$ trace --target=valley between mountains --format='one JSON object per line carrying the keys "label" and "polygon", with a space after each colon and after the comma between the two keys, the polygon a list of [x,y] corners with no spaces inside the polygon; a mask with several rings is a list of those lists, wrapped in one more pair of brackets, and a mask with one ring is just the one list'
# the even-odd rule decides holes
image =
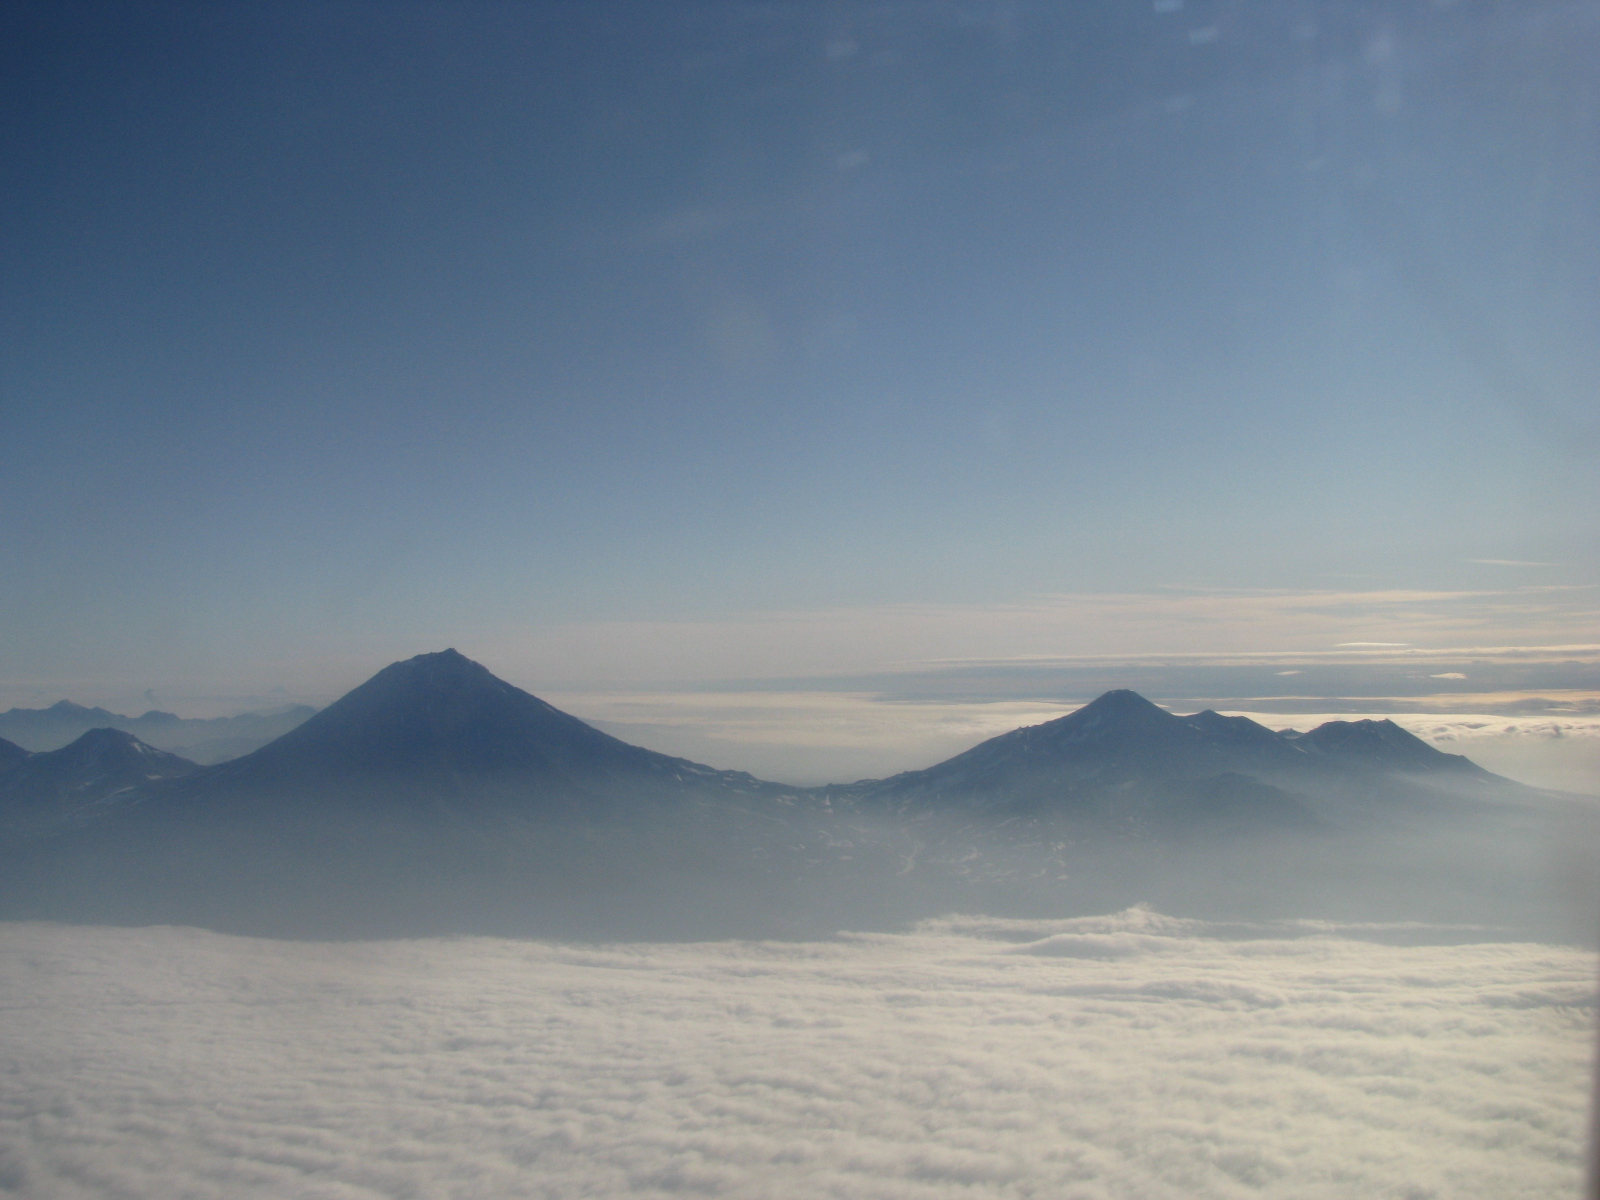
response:
{"label": "valley between mountains", "polygon": [[1179,717],[1128,691],[1110,691],[1071,715],[995,737],[937,765],[883,779],[799,789],[649,751],[607,735],[448,649],[397,663],[253,752],[207,767],[149,745],[128,729],[93,728],[59,749],[32,753],[0,740],[0,917],[135,924],[178,923],[273,936],[352,937],[468,933],[584,937],[812,936],[842,928],[890,928],[948,911],[1067,916],[1149,903],[1167,912],[1237,921],[1303,916],[1439,923],[1560,939],[1580,927],[1589,887],[1571,865],[1595,839],[1593,812],[1576,798],[1522,786],[1434,748],[1387,721],[1334,721],[1297,735],[1211,712]]}

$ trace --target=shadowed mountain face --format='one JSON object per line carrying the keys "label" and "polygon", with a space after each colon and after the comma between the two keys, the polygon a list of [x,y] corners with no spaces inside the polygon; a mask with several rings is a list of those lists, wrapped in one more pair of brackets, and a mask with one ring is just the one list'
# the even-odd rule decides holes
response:
{"label": "shadowed mountain face", "polygon": [[253,753],[205,771],[181,790],[204,795],[354,788],[397,794],[462,794],[485,788],[533,799],[554,796],[614,797],[647,793],[654,798],[690,792],[748,796],[769,788],[745,773],[715,769],[634,746],[606,734],[502,680],[452,649],[395,663],[282,737]]}
{"label": "shadowed mountain face", "polygon": [[[1172,714],[1131,691],[1111,691],[1066,717],[1001,735],[933,767],[835,790],[840,794],[906,811],[939,807],[1030,815],[1067,814],[1116,820],[1120,815],[1144,824],[1172,820],[1188,826],[1208,807],[1218,779],[1252,780],[1253,810],[1265,824],[1301,824],[1309,813],[1293,793],[1323,793],[1370,785],[1374,774],[1485,781],[1493,778],[1464,758],[1441,753],[1388,721],[1334,722],[1299,737],[1278,734],[1246,718],[1204,712],[1186,717]],[[1156,796],[1166,798],[1153,809],[1147,801]]]}

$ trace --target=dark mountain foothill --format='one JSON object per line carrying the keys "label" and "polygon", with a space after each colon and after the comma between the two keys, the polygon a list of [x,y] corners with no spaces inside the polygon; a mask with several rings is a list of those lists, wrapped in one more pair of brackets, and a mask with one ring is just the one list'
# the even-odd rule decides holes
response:
{"label": "dark mountain foothill", "polygon": [[40,831],[81,826],[109,812],[119,797],[133,798],[154,783],[183,778],[200,769],[195,763],[149,745],[125,731],[104,728],[90,730],[62,749],[32,754],[21,751],[21,758],[0,774],[0,829]]}
{"label": "dark mountain foothill", "polygon": [[231,761],[203,768],[107,728],[0,770],[0,917],[198,924],[243,932],[324,937],[474,932],[586,937],[815,935],[840,928],[888,927],[951,910],[1065,915],[1148,901],[1167,911],[1233,916],[1327,911],[1330,890],[1352,917],[1379,913],[1536,923],[1549,915],[1528,888],[1528,848],[1547,827],[1540,794],[1437,751],[1388,722],[1334,722],[1302,735],[1211,712],[1179,717],[1129,691],[1112,691],[1064,718],[997,736],[938,765],[885,779],[801,790],[654,752],[606,735],[449,650],[398,662],[263,747]]}

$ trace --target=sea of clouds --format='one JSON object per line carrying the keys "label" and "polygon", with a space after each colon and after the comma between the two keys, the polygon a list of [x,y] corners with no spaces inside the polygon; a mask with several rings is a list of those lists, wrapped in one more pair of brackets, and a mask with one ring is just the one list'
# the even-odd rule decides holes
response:
{"label": "sea of clouds", "polygon": [[1542,1197],[1577,1195],[1593,1027],[1594,960],[1577,949],[1536,944],[1439,942],[1436,930],[1285,926],[1222,930],[1137,909],[1111,917],[1045,922],[947,918],[899,935],[845,935],[831,942],[577,945],[490,939],[301,943],[234,938],[187,928],[116,929],[17,924],[0,927],[0,998],[6,1034],[0,1074],[0,1192],[13,1197],[445,1198],[666,1196],[903,1198]]}

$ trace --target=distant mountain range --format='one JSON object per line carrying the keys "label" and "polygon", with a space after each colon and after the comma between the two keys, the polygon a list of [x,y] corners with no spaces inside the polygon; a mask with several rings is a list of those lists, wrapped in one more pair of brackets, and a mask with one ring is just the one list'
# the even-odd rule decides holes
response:
{"label": "distant mountain range", "polygon": [[990,906],[1021,888],[1037,898],[1085,887],[1129,886],[1147,870],[1121,848],[1203,847],[1223,858],[1244,846],[1333,846],[1332,838],[1396,839],[1489,813],[1520,814],[1541,795],[1428,745],[1388,721],[1331,722],[1305,734],[1278,733],[1240,717],[1174,715],[1129,691],[1112,691],[1066,717],[996,737],[935,766],[882,779],[801,790],[636,747],[586,725],[451,650],[400,661],[255,751],[204,767],[113,728],[90,730],[60,749],[32,754],[0,742],[0,915],[179,920],[269,932],[305,929],[439,931],[534,926],[583,928],[684,918],[696,929],[789,928],[808,904],[843,917],[851,905],[904,916],[946,904],[953,880]]}
{"label": "distant mountain range", "polygon": [[91,729],[112,728],[136,735],[141,741],[206,765],[248,754],[294,728],[318,710],[307,705],[290,705],[275,709],[218,718],[182,718],[170,713],[152,709],[136,717],[123,716],[99,707],[88,708],[65,700],[43,709],[13,708],[0,714],[0,737],[36,753],[63,747]]}
{"label": "distant mountain range", "polygon": [[1443,753],[1388,720],[1334,721],[1306,733],[1275,732],[1244,717],[1226,717],[1211,711],[1177,717],[1130,690],[1114,690],[1067,716],[1000,735],[937,765],[886,779],[824,789],[828,795],[905,812],[943,810],[998,817],[1066,817],[1132,832],[1158,833],[1220,825],[1260,828],[1314,824],[1336,802],[1376,789],[1414,801],[1436,798],[1440,793],[1482,795],[1516,785],[1493,775],[1460,756]]}

